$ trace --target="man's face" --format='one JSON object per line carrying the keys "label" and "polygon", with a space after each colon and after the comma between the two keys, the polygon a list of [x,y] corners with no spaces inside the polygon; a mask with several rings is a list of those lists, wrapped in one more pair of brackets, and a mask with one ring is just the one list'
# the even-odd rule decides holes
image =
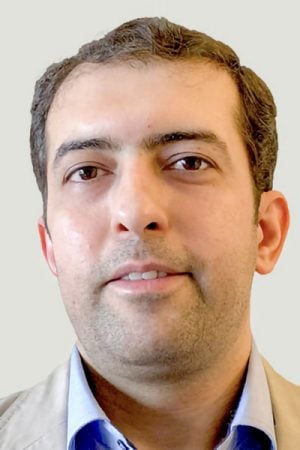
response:
{"label": "man's face", "polygon": [[100,371],[109,364],[126,371],[146,370],[148,375],[188,372],[207,368],[238,340],[249,335],[249,298],[257,251],[257,234],[252,183],[246,151],[237,126],[238,94],[233,82],[226,72],[204,63],[167,63],[142,65],[83,65],[63,84],[52,105],[47,124],[48,170],[48,195],[47,216],[50,235],[46,239],[46,254],[52,270],[57,274],[63,300],[78,337],[82,353]]}

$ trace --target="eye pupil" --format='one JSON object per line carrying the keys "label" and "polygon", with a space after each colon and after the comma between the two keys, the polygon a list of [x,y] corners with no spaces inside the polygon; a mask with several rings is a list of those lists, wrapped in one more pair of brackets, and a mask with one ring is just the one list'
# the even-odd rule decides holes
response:
{"label": "eye pupil", "polygon": [[79,171],[79,175],[82,180],[88,180],[96,177],[97,175],[97,169],[96,167],[88,166],[87,167],[81,168]]}
{"label": "eye pupil", "polygon": [[188,157],[182,160],[183,164],[182,164],[185,169],[190,170],[197,170],[201,167],[202,161],[199,157]]}

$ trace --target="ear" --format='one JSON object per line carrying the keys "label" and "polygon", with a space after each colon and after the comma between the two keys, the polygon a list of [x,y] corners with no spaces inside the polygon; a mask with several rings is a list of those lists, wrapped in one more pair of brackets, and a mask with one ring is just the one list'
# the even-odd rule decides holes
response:
{"label": "ear", "polygon": [[45,258],[47,262],[50,269],[55,276],[57,276],[57,272],[55,258],[54,254],[52,241],[50,235],[48,231],[45,223],[44,218],[40,218],[38,222],[38,228],[40,239],[42,250]]}
{"label": "ear", "polygon": [[262,193],[259,209],[258,222],[257,229],[258,247],[256,263],[256,271],[261,274],[266,274],[272,271],[280,255],[285,240],[289,225],[289,212],[287,203],[284,197],[280,192],[274,191],[270,191]]}

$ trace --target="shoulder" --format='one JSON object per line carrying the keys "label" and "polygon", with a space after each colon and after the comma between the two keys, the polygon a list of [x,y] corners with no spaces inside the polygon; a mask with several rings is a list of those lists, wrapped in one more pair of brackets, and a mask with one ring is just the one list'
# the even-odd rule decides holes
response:
{"label": "shoulder", "polygon": [[[44,438],[48,435],[65,432],[67,412],[67,404],[69,373],[69,363],[65,363],[56,369],[46,380],[31,388],[18,393],[13,394],[0,400],[0,449],[9,448],[24,448],[32,443]],[[48,448],[41,445],[40,448]]]}

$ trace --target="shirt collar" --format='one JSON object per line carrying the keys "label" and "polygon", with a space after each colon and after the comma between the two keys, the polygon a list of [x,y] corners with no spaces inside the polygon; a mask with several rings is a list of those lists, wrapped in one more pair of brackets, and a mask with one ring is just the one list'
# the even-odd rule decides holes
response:
{"label": "shirt collar", "polygon": [[87,424],[96,420],[109,420],[94,398],[86,378],[79,353],[75,345],[71,353],[70,369],[69,391],[68,400],[68,415],[67,438],[67,449],[72,449],[71,441],[73,437],[75,437],[76,433]]}
{"label": "shirt collar", "polygon": [[[222,444],[216,448],[221,449],[227,448],[236,428],[241,425],[254,427],[262,431],[270,438],[273,446],[273,450],[277,450],[271,400],[266,376],[261,358],[254,343],[253,343],[248,365],[247,375],[240,400],[229,430],[228,436]],[[67,449],[72,449],[72,442],[77,432],[90,422],[97,420],[101,420],[109,422],[109,420],[95,399],[88,384],[83,368],[79,352],[75,345],[71,355],[68,407]]]}
{"label": "shirt collar", "polygon": [[269,388],[262,360],[262,359],[253,340],[248,366],[246,378],[240,399],[228,432],[227,438],[224,442],[218,449],[222,450],[231,447],[227,445],[233,438],[234,433],[238,426],[249,426],[263,431],[269,438],[271,442],[271,446],[272,450],[277,450],[274,422]]}

